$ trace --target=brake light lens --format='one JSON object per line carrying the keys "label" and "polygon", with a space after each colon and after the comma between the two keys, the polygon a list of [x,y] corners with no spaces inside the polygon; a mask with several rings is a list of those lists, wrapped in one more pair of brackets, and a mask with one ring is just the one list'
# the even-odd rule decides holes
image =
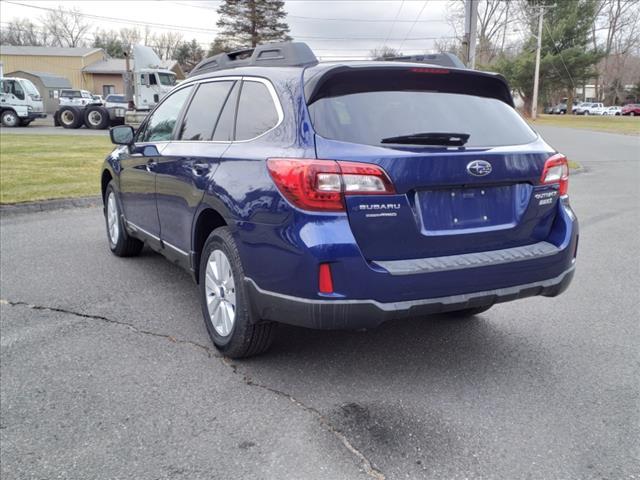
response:
{"label": "brake light lens", "polygon": [[378,195],[393,194],[395,190],[388,176],[384,170],[376,165],[354,162],[327,160],[278,158],[271,158],[266,162],[269,172],[276,185],[285,198],[295,206],[304,210],[341,212],[345,210],[344,195],[361,195],[374,194]]}
{"label": "brake light lens", "polygon": [[541,177],[541,184],[559,184],[559,196],[568,195],[569,168],[567,158],[561,154],[556,154],[546,160]]}

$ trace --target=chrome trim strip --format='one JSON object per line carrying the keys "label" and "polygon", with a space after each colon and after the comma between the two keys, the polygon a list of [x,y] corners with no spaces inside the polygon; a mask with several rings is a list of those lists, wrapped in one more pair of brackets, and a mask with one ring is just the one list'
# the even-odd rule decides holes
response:
{"label": "chrome trim strip", "polygon": [[154,240],[161,241],[161,239],[157,236],[149,232],[135,224],[125,219],[125,221],[128,227],[135,231],[138,231],[154,239]]}
{"label": "chrome trim strip", "polygon": [[265,78],[248,76],[231,76],[225,77],[208,78],[190,82],[184,85],[182,84],[176,89],[171,92],[172,93],[190,85],[194,86],[198,84],[222,81],[250,81],[264,84],[269,92],[271,96],[278,115],[278,121],[273,127],[259,135],[250,139],[244,140],[223,141],[207,140],[198,141],[186,140],[170,140],[171,143],[176,143],[223,144],[246,143],[257,139],[269,133],[280,126],[284,120],[284,112],[275,88],[271,82]]}
{"label": "chrome trim strip", "polygon": [[135,224],[123,218],[129,228],[135,231],[138,231],[160,242],[162,246],[166,246],[170,248],[180,254],[184,256],[189,257],[189,253],[188,253],[168,242],[160,239],[159,237],[149,232]]}
{"label": "chrome trim strip", "polygon": [[181,249],[164,240],[163,239],[162,244],[170,248],[180,254],[187,257],[189,256],[189,254]]}
{"label": "chrome trim strip", "polygon": [[385,303],[374,300],[330,300],[310,299],[282,294],[261,289],[252,278],[246,277],[245,281],[249,283],[260,293],[264,295],[276,297],[294,302],[304,303],[314,305],[373,305],[383,311],[388,311],[407,310],[413,307],[417,306],[433,304],[457,304],[466,303],[475,299],[489,296],[504,297],[516,295],[520,292],[527,289],[541,287],[549,287],[554,286],[562,282],[567,275],[574,271],[576,265],[574,265],[556,277],[542,281],[497,289],[483,291],[435,298]]}

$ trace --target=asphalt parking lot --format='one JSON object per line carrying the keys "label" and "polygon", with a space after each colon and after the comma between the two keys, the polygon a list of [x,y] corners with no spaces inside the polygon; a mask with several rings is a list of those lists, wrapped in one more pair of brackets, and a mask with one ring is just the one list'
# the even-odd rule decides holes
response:
{"label": "asphalt parking lot", "polygon": [[640,263],[638,256],[640,232],[640,137],[547,127],[539,129],[550,143],[586,168],[571,178],[570,193],[582,226],[577,274],[569,291],[556,299],[533,298],[498,306],[468,322],[435,317],[390,323],[368,332],[319,332],[283,326],[270,353],[241,362],[223,359],[212,349],[200,313],[195,285],[184,272],[150,251],[134,259],[115,258],[108,251],[100,209],[88,208],[5,216],[1,224],[0,470],[3,478],[134,479],[384,479],[640,479]]}
{"label": "asphalt parking lot", "polygon": [[48,114],[45,119],[35,119],[28,127],[16,128],[12,128],[0,127],[0,133],[22,134],[31,135],[105,135],[105,136],[109,134],[108,130],[95,130],[84,127],[76,129],[67,129],[54,126],[53,114]]}

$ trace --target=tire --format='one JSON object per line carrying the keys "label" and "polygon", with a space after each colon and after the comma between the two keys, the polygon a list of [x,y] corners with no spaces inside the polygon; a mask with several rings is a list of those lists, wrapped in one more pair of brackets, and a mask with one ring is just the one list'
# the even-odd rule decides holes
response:
{"label": "tire", "polygon": [[227,227],[219,227],[212,232],[205,243],[201,256],[199,275],[201,306],[206,327],[214,345],[224,355],[231,358],[244,358],[265,352],[271,345],[274,335],[275,324],[271,322],[256,323],[250,308],[244,280],[245,279],[243,269],[235,242]]}
{"label": "tire", "polygon": [[76,129],[80,127],[82,123],[82,115],[80,110],[70,106],[61,108],[59,112],[58,119],[62,127],[68,129]]}
{"label": "tire", "polygon": [[0,115],[0,119],[2,126],[11,128],[16,127],[20,125],[20,120],[17,114],[12,110],[4,110]]}
{"label": "tire", "polygon": [[20,120],[20,126],[25,127],[29,126],[31,124],[32,120]]}
{"label": "tire", "polygon": [[110,181],[105,192],[104,208],[106,232],[110,250],[117,256],[122,257],[128,257],[138,255],[144,246],[143,242],[128,235],[125,228],[113,183]]}
{"label": "tire", "polygon": [[487,305],[485,306],[475,307],[459,310],[444,313],[447,317],[456,318],[462,319],[471,317],[485,312],[490,309],[494,305]]}
{"label": "tire", "polygon": [[84,116],[84,123],[87,128],[92,129],[105,129],[109,127],[110,121],[110,116],[108,110],[101,106],[97,105],[89,106],[85,111]]}
{"label": "tire", "polygon": [[635,112],[632,111],[628,114],[631,116],[635,116],[636,115]]}
{"label": "tire", "polygon": [[590,115],[589,111],[585,111],[583,114],[583,115],[588,116]]}

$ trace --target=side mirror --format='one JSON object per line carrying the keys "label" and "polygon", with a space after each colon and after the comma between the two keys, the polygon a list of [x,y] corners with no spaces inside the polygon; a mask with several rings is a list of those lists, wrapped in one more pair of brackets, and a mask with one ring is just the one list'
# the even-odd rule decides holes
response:
{"label": "side mirror", "polygon": [[150,84],[149,75],[145,73],[146,74],[141,74],[141,85],[145,86],[149,86]]}
{"label": "side mirror", "polygon": [[132,145],[134,140],[134,129],[129,125],[120,125],[111,128],[109,133],[112,143],[119,145]]}

